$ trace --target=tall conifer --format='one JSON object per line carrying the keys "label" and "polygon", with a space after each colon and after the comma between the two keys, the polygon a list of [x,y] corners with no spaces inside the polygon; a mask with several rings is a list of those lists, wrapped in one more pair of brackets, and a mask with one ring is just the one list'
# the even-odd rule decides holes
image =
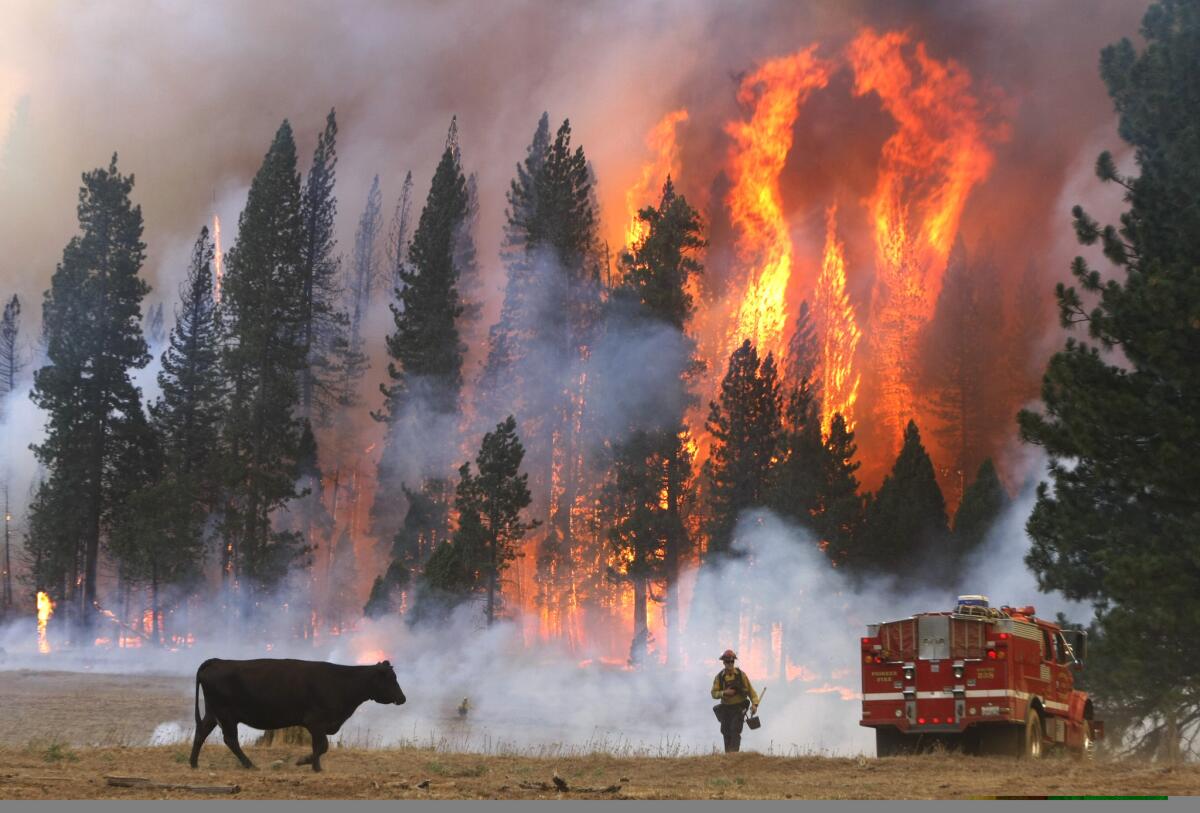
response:
{"label": "tall conifer", "polygon": [[222,305],[228,308],[229,337],[222,358],[231,392],[225,423],[227,497],[222,528],[227,541],[223,570],[234,584],[257,588],[278,583],[305,545],[297,533],[275,529],[274,514],[297,495],[298,458],[303,422],[296,413],[300,400],[300,378],[308,363],[304,338],[307,321],[302,265],[305,234],[301,213],[300,188],[292,129],[286,119],[278,130],[249,191],[246,206],[240,215],[237,242],[227,255]]}
{"label": "tall conifer", "polygon": [[[150,361],[141,328],[141,301],[150,288],[138,275],[144,258],[142,211],[129,200],[134,177],[120,175],[115,153],[109,166],[84,174],[77,211],[81,233],[68,242],[44,299],[42,320],[48,363],[35,373],[32,398],[48,415],[46,439],[33,450],[49,472],[52,485],[38,495],[50,501],[34,508],[40,516],[54,510],[53,503],[70,495],[74,513],[80,521],[50,547],[75,548],[83,569],[65,586],[62,572],[49,577],[78,607],[86,641],[96,610],[98,569],[102,541],[110,529],[114,509],[128,483],[120,464],[129,446],[137,443],[137,427],[144,422],[139,392],[130,373]],[[60,562],[76,558],[62,550],[51,557]]]}

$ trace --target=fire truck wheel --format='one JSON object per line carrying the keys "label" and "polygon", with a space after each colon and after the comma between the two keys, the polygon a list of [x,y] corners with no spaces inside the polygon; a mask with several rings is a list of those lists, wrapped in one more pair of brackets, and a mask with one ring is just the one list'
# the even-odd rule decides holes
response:
{"label": "fire truck wheel", "polygon": [[1093,761],[1095,758],[1095,750],[1096,746],[1095,741],[1092,737],[1090,720],[1084,720],[1083,725],[1083,739],[1080,748],[1071,752],[1071,756],[1078,761]]}
{"label": "fire truck wheel", "polygon": [[1024,759],[1039,759],[1042,755],[1043,740],[1041,719],[1036,710],[1031,708],[1027,714],[1019,758]]}
{"label": "fire truck wheel", "polygon": [[884,758],[894,756],[901,752],[901,745],[900,738],[904,736],[894,728],[889,726],[877,727],[875,730],[877,758]]}

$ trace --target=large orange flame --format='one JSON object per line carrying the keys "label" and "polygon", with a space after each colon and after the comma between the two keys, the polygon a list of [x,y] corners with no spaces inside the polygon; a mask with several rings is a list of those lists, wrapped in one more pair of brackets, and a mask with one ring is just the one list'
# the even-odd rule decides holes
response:
{"label": "large orange flame", "polygon": [[947,259],[969,191],[987,176],[994,158],[987,141],[996,134],[987,129],[983,107],[972,91],[970,73],[953,61],[942,62],[929,57],[922,42],[908,48],[910,37],[906,32],[877,33],[868,27],[848,47],[848,57],[855,75],[855,95],[877,94],[883,107],[896,121],[897,129],[883,146],[877,182],[868,204],[875,235],[878,268],[872,306],[872,344],[880,375],[880,396],[877,408],[899,444],[902,427],[913,414],[915,406],[908,361],[912,357],[917,330],[931,316],[939,291]]}
{"label": "large orange flame", "polygon": [[862,334],[856,323],[853,308],[846,293],[846,280],[844,246],[837,236],[836,209],[835,205],[828,208],[825,249],[815,294],[815,310],[821,347],[822,404],[821,415],[822,433],[828,436],[833,416],[841,413],[849,431],[854,429],[853,411],[858,394],[860,375],[854,368],[854,357]]}
{"label": "large orange flame", "polygon": [[646,136],[646,144],[653,154],[653,159],[643,166],[637,181],[626,192],[626,206],[628,221],[625,232],[624,245],[630,248],[646,237],[647,225],[638,218],[638,211],[643,207],[657,202],[659,194],[668,176],[678,179],[680,171],[679,151],[676,136],[678,125],[688,120],[688,111],[682,108],[667,113]]}
{"label": "large orange flame", "polygon": [[37,618],[38,652],[45,654],[51,651],[47,636],[47,625],[54,612],[54,603],[46,592],[38,591],[36,598]]}
{"label": "large orange flame", "polygon": [[732,188],[727,199],[732,221],[739,233],[737,243],[739,259],[749,269],[747,283],[728,344],[730,348],[749,337],[764,357],[769,351],[781,356],[783,334],[787,317],[785,297],[792,266],[792,244],[783,212],[779,180],[793,141],[792,128],[800,107],[811,91],[827,85],[831,66],[815,56],[816,45],[792,55],[768,61],[741,82],[737,98],[742,105],[754,107],[749,121],[730,122],[726,129],[734,141],[731,159]]}

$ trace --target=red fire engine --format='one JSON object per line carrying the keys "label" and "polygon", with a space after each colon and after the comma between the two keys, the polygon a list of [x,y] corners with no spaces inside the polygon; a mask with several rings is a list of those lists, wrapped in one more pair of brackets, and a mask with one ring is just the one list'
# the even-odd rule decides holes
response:
{"label": "red fire engine", "polygon": [[1081,668],[1086,652],[1086,632],[1061,629],[1058,625],[1036,617],[1033,606],[991,608],[986,596],[960,596],[954,612],[920,613],[905,619],[869,625],[862,641],[862,726],[875,728],[877,755],[883,757],[916,751],[937,742],[969,752],[1039,758],[1046,748],[1063,748],[1078,757],[1091,757],[1095,741],[1103,737],[1103,723],[1093,718],[1093,705],[1085,692],[1074,690],[1074,671]]}

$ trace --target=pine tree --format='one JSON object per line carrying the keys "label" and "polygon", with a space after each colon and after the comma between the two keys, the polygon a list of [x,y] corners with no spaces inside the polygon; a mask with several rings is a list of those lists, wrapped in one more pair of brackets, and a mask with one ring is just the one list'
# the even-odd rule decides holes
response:
{"label": "pine tree", "polygon": [[953,565],[949,558],[948,531],[945,501],[936,479],[932,462],[922,443],[919,431],[914,421],[910,420],[905,430],[902,448],[893,467],[878,491],[868,503],[861,541],[855,545],[849,562],[863,569],[899,575],[909,575],[919,572],[933,579],[948,579]]}
{"label": "pine tree", "polygon": [[[199,473],[204,477],[211,476],[210,467],[216,456],[216,440],[224,410],[225,385],[220,363],[221,347],[224,335],[221,317],[213,295],[213,248],[208,229],[203,227],[192,252],[187,278],[181,290],[175,322],[161,360],[161,369],[157,377],[161,395],[149,409],[171,469],[185,476]],[[210,484],[200,488],[198,498],[211,505],[216,498],[216,486]]]}
{"label": "pine tree", "polygon": [[955,558],[961,563],[973,552],[981,548],[989,532],[1002,515],[1010,506],[1011,501],[999,479],[990,457],[981,464],[974,480],[966,490],[955,516],[953,529]]}
{"label": "pine tree", "polygon": [[378,174],[373,179],[364,209],[357,226],[350,280],[346,287],[349,318],[349,334],[345,357],[341,365],[343,380],[338,399],[339,403],[348,406],[358,403],[357,386],[367,367],[363,326],[375,291],[381,281],[379,238],[382,227],[382,197]]}
{"label": "pine tree", "polygon": [[478,406],[480,420],[492,420],[510,410],[519,415],[523,434],[529,445],[534,490],[539,494],[538,512],[553,510],[539,545],[537,560],[542,603],[552,601],[573,578],[571,516],[584,475],[581,432],[577,428],[586,425],[583,365],[598,319],[600,305],[598,219],[591,169],[581,147],[572,148],[570,122],[565,120],[551,139],[547,114],[542,115],[525,159],[510,186],[503,255],[507,269],[507,282],[500,320],[490,331],[488,356],[478,390],[486,394]]}
{"label": "pine tree", "polygon": [[713,441],[711,457],[706,465],[711,486],[711,513],[708,554],[711,559],[730,553],[735,525],[741,512],[748,508],[766,505],[774,456],[778,451],[782,405],[774,359],[770,353],[761,363],[754,347],[748,339],[731,355],[728,368],[721,385],[719,400],[710,403],[710,414],[706,425]]}
{"label": "pine tree", "polygon": [[389,285],[396,289],[402,287],[401,273],[406,267],[411,225],[412,183],[412,174],[410,170],[406,174],[389,229],[385,252],[388,264],[390,278]]}
{"label": "pine tree", "polygon": [[300,375],[300,415],[319,427],[327,425],[334,409],[339,405],[340,383],[343,377],[338,362],[345,351],[347,315],[337,307],[342,294],[338,285],[340,258],[336,253],[335,225],[337,201],[334,191],[337,164],[336,145],[337,128],[335,111],[331,109],[314,151],[311,166],[302,191],[300,209],[302,238],[299,267],[301,344],[306,355],[306,364]]}
{"label": "pine tree", "polygon": [[1079,257],[1071,267],[1078,287],[1059,284],[1057,292],[1063,326],[1086,325],[1090,341],[1073,338],[1049,362],[1042,385],[1043,410],[1020,413],[1021,437],[1046,449],[1051,484],[1041,483],[1027,529],[1034,544],[1026,560],[1044,590],[1058,589],[1069,598],[1094,604],[1107,655],[1105,665],[1121,682],[1107,685],[1099,700],[1111,704],[1114,724],[1138,723],[1143,746],[1158,745],[1160,755],[1174,760],[1200,711],[1200,656],[1192,642],[1200,605],[1196,571],[1196,540],[1200,538],[1200,453],[1200,332],[1196,328],[1200,315],[1200,209],[1194,204],[1200,183],[1200,125],[1195,114],[1200,95],[1196,66],[1200,63],[1200,5],[1194,0],[1160,0],[1149,7],[1140,26],[1146,46],[1139,52],[1128,38],[1102,50],[1100,72],[1119,116],[1119,135],[1134,148],[1139,175],[1122,175],[1107,151],[1096,162],[1098,178],[1119,185],[1129,206],[1118,226],[1102,226],[1079,207],[1074,210],[1076,235],[1085,246],[1098,243],[1118,274],[1108,280]]}
{"label": "pine tree", "polygon": [[430,192],[409,249],[410,270],[403,271],[398,305],[391,307],[396,330],[387,340],[389,354],[398,364],[389,364],[388,374],[393,383],[384,390],[389,418],[395,419],[398,405],[418,391],[435,412],[446,414],[458,411],[462,382],[462,360],[465,349],[459,337],[457,319],[463,312],[457,289],[457,270],[454,264],[454,250],[458,228],[466,212],[467,199],[464,176],[448,146],[435,172]]}
{"label": "pine tree", "polygon": [[819,411],[807,379],[801,379],[799,387],[789,392],[782,417],[778,448],[778,461],[773,468],[769,493],[769,506],[780,515],[786,517],[815,532],[816,519],[823,511],[823,491],[826,469],[825,450],[821,434]]}
{"label": "pine tree", "polygon": [[[372,417],[387,424],[384,446],[378,469],[375,501],[372,507],[372,529],[379,538],[391,539],[400,525],[398,507],[403,475],[398,464],[412,452],[404,447],[416,421],[434,421],[457,415],[460,409],[463,357],[466,349],[461,340],[458,321],[463,310],[457,287],[459,270],[455,265],[455,251],[468,202],[465,178],[456,158],[456,146],[449,138],[432,180],[430,192],[409,248],[409,262],[399,273],[398,303],[390,305],[396,330],[385,340],[391,360],[387,369],[389,383],[379,386],[384,398],[383,408]],[[435,472],[449,469],[449,458],[430,461],[426,468]]]}
{"label": "pine tree", "polygon": [[401,561],[393,560],[383,575],[377,576],[372,585],[367,602],[363,609],[364,616],[373,619],[377,619],[394,612],[398,609],[396,605],[395,596],[396,592],[401,591],[408,585],[411,579],[411,574]]}
{"label": "pine tree", "polygon": [[[74,512],[82,518],[75,541],[59,538],[63,545],[74,545],[82,562],[81,587],[76,593],[74,580],[59,597],[78,601],[84,641],[88,639],[94,617],[101,541],[109,530],[114,506],[123,498],[124,476],[118,465],[143,416],[139,391],[130,378],[131,371],[145,366],[150,361],[141,329],[141,302],[150,287],[138,276],[144,257],[141,210],[129,201],[134,177],[119,174],[115,153],[109,166],[84,174],[77,209],[81,233],[68,242],[43,303],[43,327],[48,363],[34,374],[33,401],[48,413],[46,440],[33,449],[50,473],[55,499],[37,506],[36,511],[49,510],[70,493]],[[48,577],[62,585],[62,572]]]}
{"label": "pine tree", "polygon": [[517,546],[528,531],[541,524],[537,519],[526,523],[521,513],[532,502],[527,483],[528,475],[520,472],[524,449],[517,435],[515,418],[510,416],[483,438],[476,460],[477,474],[472,474],[469,462],[460,467],[455,505],[458,515],[458,526],[452,544],[466,565],[467,573],[478,573],[478,583],[486,594],[485,617],[489,626],[494,622],[499,606],[500,576],[517,554]]}
{"label": "pine tree", "polygon": [[402,483],[401,488],[407,504],[407,508],[402,525],[394,538],[390,554],[393,560],[403,562],[408,568],[420,568],[442,541],[448,541],[453,493],[452,484],[447,478],[425,478],[419,490],[412,490]]}
{"label": "pine tree", "polygon": [[835,413],[831,422],[829,435],[824,444],[824,475],[822,485],[822,512],[816,519],[815,524],[819,537],[825,544],[825,551],[835,565],[844,561],[848,553],[852,550],[864,520],[864,503],[858,493],[859,483],[855,474],[861,464],[853,458],[858,451],[854,441],[855,434],[848,429],[843,416]]}
{"label": "pine tree", "polygon": [[550,139],[548,114],[542,113],[524,161],[517,165],[517,173],[510,185],[502,255],[506,268],[506,286],[499,320],[489,331],[488,354],[478,388],[481,393],[480,410],[490,421],[496,411],[524,403],[519,397],[520,388],[512,373],[526,354],[535,329],[535,284],[526,223],[536,216],[536,178],[543,172]]}
{"label": "pine tree", "polygon": [[207,228],[202,228],[192,253],[186,280],[181,288],[175,326],[170,333],[157,378],[161,394],[150,410],[154,441],[141,462],[144,480],[130,497],[114,535],[114,547],[120,549],[124,575],[132,581],[149,585],[156,640],[163,640],[161,589],[164,585],[185,588],[200,579],[206,517],[217,507],[220,483],[217,469],[220,423],[225,407],[225,390],[220,364],[222,325],[213,294],[213,248]]}
{"label": "pine tree", "polygon": [[[695,369],[694,342],[684,338],[687,355],[680,358],[679,370],[664,371],[661,388],[664,405],[652,417],[636,416],[623,430],[625,437],[613,441],[607,499],[614,522],[608,533],[619,566],[610,570],[610,577],[631,583],[634,591],[634,628],[630,662],[636,666],[644,660],[648,646],[647,601],[653,598],[653,582],[666,582],[664,615],[667,623],[669,658],[679,636],[678,576],[683,557],[689,545],[682,514],[685,487],[691,476],[690,458],[683,444],[687,436],[682,413],[696,400],[688,390],[688,380]],[[687,285],[704,270],[696,256],[705,247],[698,214],[666,179],[658,206],[642,208],[638,218],[646,225],[645,239],[618,257],[623,279],[609,300],[615,311],[632,308],[631,324],[614,313],[608,321],[619,331],[665,323],[682,333],[695,308]]]}
{"label": "pine tree", "polygon": [[245,208],[240,216],[237,242],[227,255],[222,305],[228,308],[229,338],[221,360],[232,392],[224,425],[226,492],[222,529],[227,541],[223,570],[232,580],[232,585],[258,589],[278,583],[305,545],[296,533],[273,529],[273,514],[295,497],[299,447],[304,422],[295,415],[300,399],[299,379],[308,362],[303,338],[306,325],[302,263],[304,235],[295,147],[291,126],[283,121],[251,185]]}
{"label": "pine tree", "polygon": [[[21,304],[18,296],[14,294],[12,298],[4,307],[2,319],[0,319],[0,399],[16,390],[19,375],[27,364],[19,345]],[[0,408],[0,415],[4,414],[2,408]]]}

